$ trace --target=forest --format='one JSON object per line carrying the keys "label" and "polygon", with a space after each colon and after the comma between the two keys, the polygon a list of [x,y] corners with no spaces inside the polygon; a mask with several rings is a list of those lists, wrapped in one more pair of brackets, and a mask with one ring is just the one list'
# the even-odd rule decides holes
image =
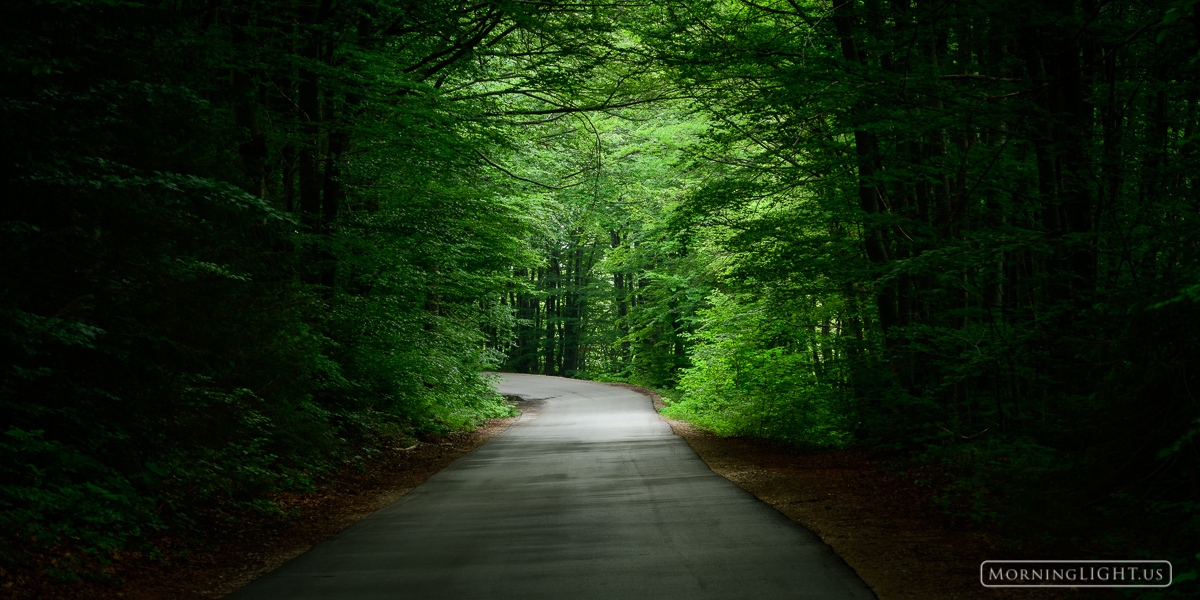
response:
{"label": "forest", "polygon": [[811,453],[858,446],[938,469],[943,510],[1016,536],[1087,540],[1088,553],[1173,560],[1177,585],[1160,597],[1191,597],[1200,565],[1200,114],[1200,1],[1177,0],[17,0],[0,25],[3,54],[0,237],[0,563],[16,565],[47,553],[68,557],[43,574],[69,582],[121,549],[150,547],[162,532],[188,536],[201,522],[277,512],[272,493],[308,490],[328,472],[368,460],[387,444],[471,427],[514,410],[489,385],[487,372],[519,372],[632,383],[664,391],[668,414],[723,435],[768,438]]}

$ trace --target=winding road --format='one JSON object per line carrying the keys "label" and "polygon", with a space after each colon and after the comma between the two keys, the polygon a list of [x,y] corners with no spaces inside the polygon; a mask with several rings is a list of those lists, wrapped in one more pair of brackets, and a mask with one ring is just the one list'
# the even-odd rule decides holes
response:
{"label": "winding road", "polygon": [[648,397],[620,387],[553,377],[506,374],[498,389],[536,402],[513,427],[438,473],[394,503],[346,529],[278,569],[227,597],[233,600],[497,599],[734,599],[875,599],[874,594],[830,548],[810,532],[715,473],[655,413]]}

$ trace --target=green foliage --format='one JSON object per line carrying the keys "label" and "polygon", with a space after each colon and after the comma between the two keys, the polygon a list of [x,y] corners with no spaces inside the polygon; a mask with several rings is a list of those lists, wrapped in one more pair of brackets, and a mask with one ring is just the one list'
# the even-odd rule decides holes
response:
{"label": "green foliage", "polygon": [[[704,127],[703,120],[690,115],[685,104],[668,103],[653,111],[632,107],[588,117],[570,125],[548,124],[531,134],[529,147],[516,156],[528,177],[544,179],[557,166],[567,164],[577,169],[560,190],[538,195],[545,229],[538,243],[543,262],[538,267],[514,269],[528,287],[511,299],[519,320],[516,344],[509,352],[506,368],[520,372],[539,372],[626,381],[657,387],[675,383],[679,368],[686,366],[687,316],[703,303],[708,287],[694,280],[707,256],[697,253],[667,225],[675,205],[703,173],[682,169],[685,148]],[[631,66],[620,62],[610,67],[615,73],[625,73]],[[636,80],[639,75],[629,74],[618,81]],[[653,72],[639,76],[653,82]]]}
{"label": "green foliage", "polygon": [[847,418],[853,413],[846,394],[819,383],[823,373],[837,367],[827,363],[814,366],[808,350],[818,334],[792,319],[804,320],[809,314],[772,312],[766,299],[756,300],[714,292],[710,299],[711,308],[699,310],[696,319],[700,322],[691,356],[694,366],[685,371],[678,387],[683,396],[664,411],[670,417],[686,419],[721,435],[750,435],[770,438],[813,447],[840,447],[851,441],[853,425]]}

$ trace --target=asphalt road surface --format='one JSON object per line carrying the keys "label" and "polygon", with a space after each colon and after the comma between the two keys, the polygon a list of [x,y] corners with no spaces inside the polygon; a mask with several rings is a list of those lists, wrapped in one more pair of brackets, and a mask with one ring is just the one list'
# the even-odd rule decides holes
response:
{"label": "asphalt road surface", "polygon": [[618,387],[552,377],[506,374],[497,386],[502,392],[540,401],[510,429],[461,458],[400,499],[228,597],[235,600],[376,599],[686,599],[875,599],[868,587],[830,548],[810,532],[715,473],[654,413],[649,397]]}

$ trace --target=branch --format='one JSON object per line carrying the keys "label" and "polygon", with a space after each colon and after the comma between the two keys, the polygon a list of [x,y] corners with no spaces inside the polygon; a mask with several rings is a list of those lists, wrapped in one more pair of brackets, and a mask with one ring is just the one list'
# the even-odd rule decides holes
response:
{"label": "branch", "polygon": [[489,24],[485,24],[480,32],[475,36],[463,43],[453,55],[439,63],[421,71],[422,80],[426,79],[446,67],[455,63],[481,43],[493,29],[503,21],[503,15]]}
{"label": "branch", "polygon": [[499,165],[493,162],[477,149],[474,149],[475,153],[486,163],[515,179],[542,187],[551,190],[560,190],[581,185],[583,181],[577,183],[564,186],[552,186],[519,176]]}
{"label": "branch", "polygon": [[563,118],[566,114],[559,114],[545,119],[526,121],[516,121],[512,123],[515,125],[519,125],[523,126],[532,125],[538,125],[553,122]]}
{"label": "branch", "polygon": [[648,103],[691,98],[693,96],[675,96],[673,97],[660,97],[630,101],[617,104],[602,104],[583,107],[566,107],[551,109],[528,111],[511,111],[492,113],[483,113],[483,116],[493,117],[500,116],[528,116],[587,112],[596,112]]}

